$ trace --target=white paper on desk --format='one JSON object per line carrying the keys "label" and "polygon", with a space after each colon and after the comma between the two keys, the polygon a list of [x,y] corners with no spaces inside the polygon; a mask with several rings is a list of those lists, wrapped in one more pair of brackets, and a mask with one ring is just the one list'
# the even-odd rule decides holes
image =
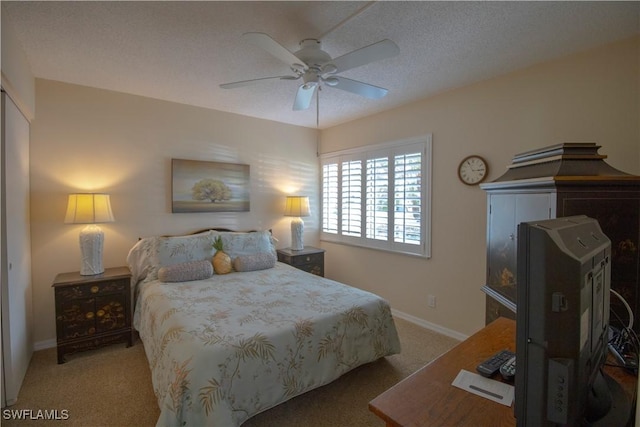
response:
{"label": "white paper on desk", "polygon": [[514,386],[487,378],[482,376],[462,369],[453,381],[452,385],[477,395],[507,406],[511,406],[514,398]]}

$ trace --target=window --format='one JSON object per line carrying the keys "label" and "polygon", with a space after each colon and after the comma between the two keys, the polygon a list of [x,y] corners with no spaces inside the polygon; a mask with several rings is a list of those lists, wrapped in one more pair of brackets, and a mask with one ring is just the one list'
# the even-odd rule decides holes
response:
{"label": "window", "polygon": [[431,134],[424,137],[381,145],[364,147],[321,155],[322,191],[322,225],[321,238],[325,240],[429,257],[430,253],[430,190]]}

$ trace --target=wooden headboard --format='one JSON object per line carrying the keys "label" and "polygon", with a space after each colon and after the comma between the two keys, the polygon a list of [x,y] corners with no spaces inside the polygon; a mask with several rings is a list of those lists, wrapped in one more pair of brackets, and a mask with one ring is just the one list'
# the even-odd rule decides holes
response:
{"label": "wooden headboard", "polygon": [[193,235],[203,233],[209,231],[228,232],[235,232],[235,230],[230,229],[226,228],[212,227],[211,228],[207,228],[198,230],[187,234],[188,235]]}
{"label": "wooden headboard", "polygon": [[[237,232],[246,233],[255,232],[259,230],[238,231],[226,228],[218,227],[211,227],[209,228],[202,229],[185,234],[173,235],[163,235],[160,237],[178,237],[188,235],[194,235],[202,233],[209,231],[228,232]],[[272,234],[272,229],[267,230]],[[138,241],[142,239],[142,237],[138,237]]]}
{"label": "wooden headboard", "polygon": [[[208,231],[229,232],[237,232],[246,233],[255,232],[259,230],[257,230],[239,231],[226,228],[213,227],[211,228],[207,228],[196,231],[188,234],[191,235],[203,233]],[[271,229],[267,230],[271,233],[272,231]]]}

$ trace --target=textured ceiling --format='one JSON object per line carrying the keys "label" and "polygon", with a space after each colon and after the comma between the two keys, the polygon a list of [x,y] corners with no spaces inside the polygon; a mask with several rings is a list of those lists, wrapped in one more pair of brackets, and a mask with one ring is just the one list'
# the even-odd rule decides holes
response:
{"label": "textured ceiling", "polygon": [[[300,39],[318,37],[364,6],[368,2],[206,2],[129,2],[125,1],[107,2],[15,2],[2,0],[2,11],[20,42],[36,77],[113,90],[309,127],[317,126],[316,103],[307,111],[292,111],[292,104],[299,81],[275,80],[248,87],[227,90],[219,88],[220,83],[287,74],[289,66],[241,38],[244,32],[265,32],[291,51],[297,51]],[[395,107],[438,93],[549,60],[632,36],[640,32],[640,2],[409,2],[379,1],[323,37],[323,50],[335,57],[386,38],[393,40],[401,48],[398,56],[346,71],[343,76],[389,89],[388,96],[379,100],[371,100],[327,86],[320,93],[319,127],[324,128]]]}

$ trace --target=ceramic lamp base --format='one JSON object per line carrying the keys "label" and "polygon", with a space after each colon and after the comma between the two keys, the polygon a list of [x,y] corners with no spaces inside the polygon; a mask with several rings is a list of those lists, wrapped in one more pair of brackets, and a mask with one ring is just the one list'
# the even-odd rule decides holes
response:
{"label": "ceramic lamp base", "polygon": [[303,241],[304,221],[300,218],[293,218],[291,221],[291,250],[300,250],[304,249]]}
{"label": "ceramic lamp base", "polygon": [[95,275],[103,273],[104,269],[102,261],[103,255],[104,233],[97,225],[91,224],[84,228],[80,233],[79,240],[82,259],[80,273],[82,275]]}

